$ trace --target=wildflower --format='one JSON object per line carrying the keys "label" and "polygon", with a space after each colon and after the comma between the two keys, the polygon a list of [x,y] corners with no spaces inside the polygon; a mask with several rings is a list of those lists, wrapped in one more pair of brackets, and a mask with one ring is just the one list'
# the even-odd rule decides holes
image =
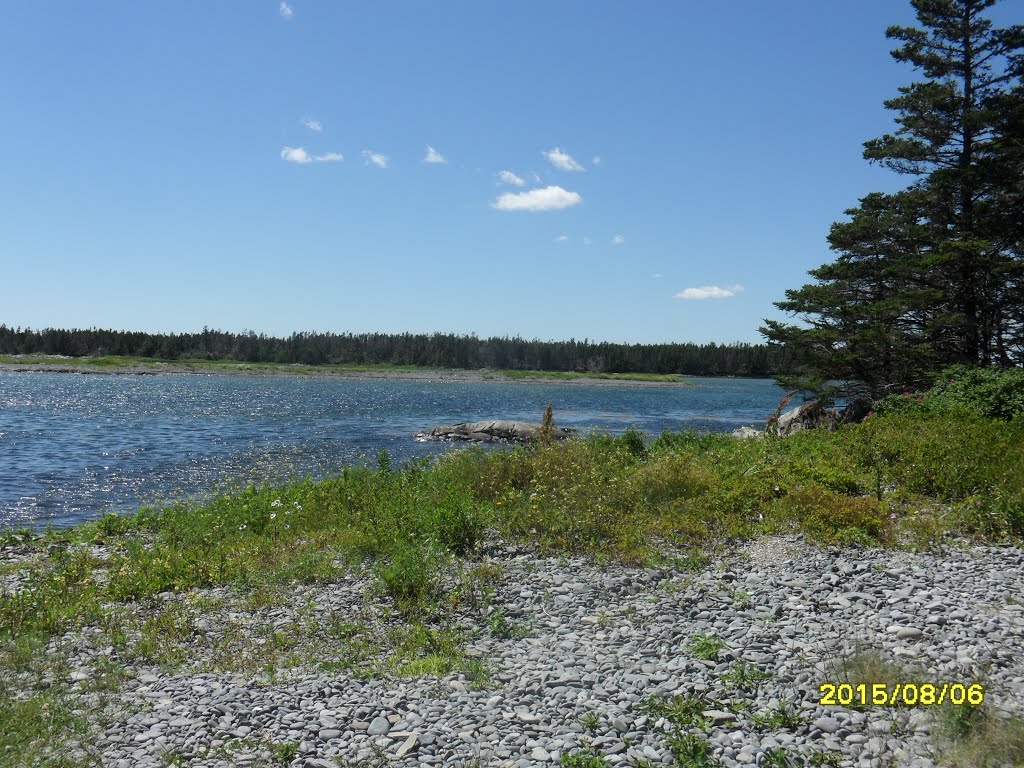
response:
{"label": "wildflower", "polygon": [[239,526],[239,530],[246,530],[247,526],[246,524],[243,524]]}
{"label": "wildflower", "polygon": [[276,499],[271,503],[271,507],[275,508],[280,507],[282,503],[280,499]]}
{"label": "wildflower", "polygon": [[301,511],[302,509],[302,505],[297,501],[296,500],[293,504],[294,508]]}
{"label": "wildflower", "polygon": [[276,513],[271,513],[270,516],[270,520],[274,520],[276,517],[277,516]]}

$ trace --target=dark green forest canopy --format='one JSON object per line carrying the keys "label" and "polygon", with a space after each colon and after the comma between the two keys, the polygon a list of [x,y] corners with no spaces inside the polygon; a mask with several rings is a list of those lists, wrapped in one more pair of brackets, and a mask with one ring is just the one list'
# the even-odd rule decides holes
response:
{"label": "dark green forest canopy", "polygon": [[951,365],[1014,367],[1024,365],[1024,24],[995,29],[986,13],[998,0],[912,0],[920,27],[890,26],[886,36],[901,45],[891,52],[896,61],[910,65],[921,79],[903,87],[884,105],[894,112],[896,131],[864,143],[864,159],[911,178],[908,188],[891,194],[873,193],[861,198],[859,206],[846,211],[850,219],[833,224],[827,241],[838,259],[809,272],[816,282],[789,291],[776,306],[799,317],[801,325],[766,320],[762,332],[771,343],[787,346],[799,359],[802,376],[790,383],[813,387],[829,380],[846,382],[848,389],[873,397],[928,386],[939,372]]}
{"label": "dark green forest canopy", "polygon": [[775,376],[795,370],[787,350],[766,345],[677,343],[640,345],[584,341],[544,341],[507,337],[481,339],[473,335],[436,334],[332,333],[295,333],[284,339],[251,332],[238,334],[207,329],[197,333],[161,334],[94,329],[82,330],[45,329],[38,331],[0,325],[0,355],[64,355],[74,357],[117,355],[180,360],[186,359],[229,360],[256,363],[296,364],[407,365],[461,369],[497,369],[621,373],[746,376]]}

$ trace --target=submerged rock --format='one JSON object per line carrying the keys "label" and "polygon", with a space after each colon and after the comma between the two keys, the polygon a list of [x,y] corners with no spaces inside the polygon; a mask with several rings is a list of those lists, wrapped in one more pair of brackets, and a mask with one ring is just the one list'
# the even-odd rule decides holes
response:
{"label": "submerged rock", "polygon": [[[485,420],[487,421],[466,422],[449,425],[442,425],[418,432],[414,436],[417,441],[486,442],[512,442],[525,443],[538,439],[541,425],[533,423],[509,420]],[[556,439],[564,439],[576,431],[568,428],[554,428],[553,435]]]}

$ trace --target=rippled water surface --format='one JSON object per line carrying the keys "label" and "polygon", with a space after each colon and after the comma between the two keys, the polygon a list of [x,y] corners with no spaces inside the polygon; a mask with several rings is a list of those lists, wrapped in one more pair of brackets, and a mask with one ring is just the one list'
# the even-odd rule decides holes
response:
{"label": "rippled water surface", "polygon": [[554,403],[556,425],[616,432],[633,425],[649,433],[690,428],[706,431],[726,431],[742,424],[762,424],[776,406],[783,392],[770,380],[692,379],[694,386],[663,387],[354,380],[328,378],[185,375],[132,376],[0,372],[0,527],[72,524],[108,511],[131,512],[141,505],[206,496],[226,487],[309,476],[321,478],[386,448],[397,460],[449,449],[442,445],[414,442],[413,432],[436,424],[490,418],[538,420],[546,402]]}

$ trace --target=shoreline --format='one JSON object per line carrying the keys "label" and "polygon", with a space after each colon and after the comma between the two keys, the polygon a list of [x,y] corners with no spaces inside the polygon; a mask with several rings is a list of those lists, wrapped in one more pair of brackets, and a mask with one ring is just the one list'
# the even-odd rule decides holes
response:
{"label": "shoreline", "polygon": [[565,372],[526,372],[522,375],[511,375],[499,370],[469,370],[434,368],[354,368],[258,363],[212,362],[212,364],[156,361],[136,364],[104,366],[83,362],[76,362],[74,358],[54,358],[54,362],[0,362],[0,372],[31,373],[70,373],[88,375],[216,375],[261,377],[292,376],[327,379],[410,381],[460,383],[511,383],[581,385],[592,386],[689,387],[698,386],[691,378],[736,378],[732,377],[679,377],[675,381],[632,378],[630,374],[578,375]]}
{"label": "shoreline", "polygon": [[[881,415],[862,426],[766,443],[667,434],[643,448],[628,438],[564,443],[528,452],[458,452],[428,467],[379,465],[324,481],[244,490],[202,506],[144,510],[128,518],[111,515],[63,534],[0,537],[0,742],[2,758],[25,756],[11,768],[62,768],[59,756],[120,766],[175,764],[208,768],[253,765],[323,768],[346,765],[632,768],[641,765],[913,766],[1017,764],[1024,756],[1024,552],[1017,523],[1020,431],[1011,426]],[[899,449],[885,473],[897,484],[878,490],[878,467],[862,463],[873,445]],[[950,488],[975,487],[995,470],[1007,478],[990,496],[1012,500],[1002,506]],[[905,503],[924,478],[933,492]],[[847,691],[827,700],[829,686]]]}

